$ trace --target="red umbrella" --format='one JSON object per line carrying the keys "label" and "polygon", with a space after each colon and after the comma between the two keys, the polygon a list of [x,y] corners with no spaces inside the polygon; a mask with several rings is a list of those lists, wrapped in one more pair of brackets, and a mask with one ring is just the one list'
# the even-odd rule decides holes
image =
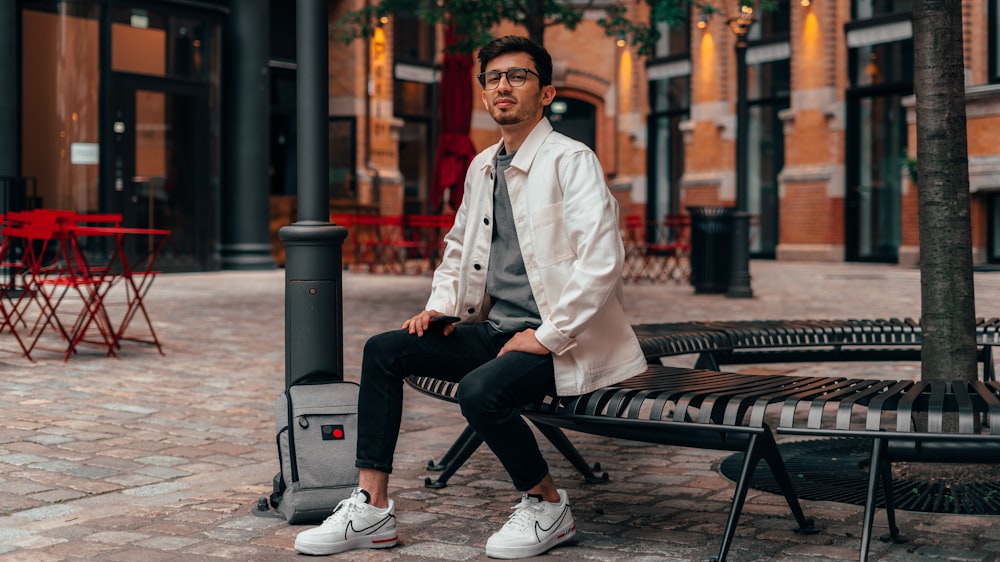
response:
{"label": "red umbrella", "polygon": [[443,61],[439,100],[440,134],[436,152],[430,194],[430,206],[435,212],[440,212],[444,198],[448,193],[448,202],[452,209],[457,209],[462,199],[465,175],[469,164],[476,154],[476,150],[469,136],[471,124],[472,107],[471,76],[473,57],[469,54],[458,54],[450,52],[448,48],[456,42],[457,35],[453,25],[448,27],[445,37],[446,49]]}

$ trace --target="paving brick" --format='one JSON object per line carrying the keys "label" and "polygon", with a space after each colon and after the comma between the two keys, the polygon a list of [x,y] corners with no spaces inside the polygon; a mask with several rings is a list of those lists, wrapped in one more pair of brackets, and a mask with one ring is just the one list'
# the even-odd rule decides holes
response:
{"label": "paving brick", "polygon": [[[271,512],[255,515],[256,500],[270,493],[270,480],[277,470],[272,406],[285,377],[283,271],[160,275],[147,301],[165,348],[165,356],[147,347],[125,346],[120,360],[83,352],[66,363],[52,356],[32,364],[15,357],[0,365],[0,411],[10,416],[0,429],[0,488],[9,517],[0,516],[0,560],[122,560],[127,561],[300,560],[291,547],[296,534],[309,526],[289,526]],[[731,453],[637,443],[569,432],[586,460],[600,463],[612,481],[588,486],[544,439],[541,444],[559,485],[568,489],[579,529],[576,543],[550,552],[549,559],[573,561],[643,562],[706,559],[716,555],[735,486],[717,468]],[[397,506],[401,544],[392,549],[351,554],[351,561],[487,560],[482,550],[487,537],[502,524],[518,497],[492,454],[483,446],[442,490],[423,488],[427,459],[439,459],[465,425],[456,407],[407,391],[404,421],[391,488]],[[693,294],[689,285],[627,285],[626,310],[633,323],[698,319],[919,316],[919,271],[890,266],[751,262],[755,299]],[[820,534],[794,534],[795,523],[782,497],[751,489],[731,551],[730,560],[840,560],[857,558],[861,528],[861,507],[831,502],[802,502],[807,515],[816,519]],[[423,307],[430,278],[344,274],[344,362],[347,379],[356,380],[364,339],[375,332],[398,327],[400,318]],[[1000,518],[899,513],[903,534],[920,536],[906,545],[873,544],[871,560],[948,559],[993,560],[1000,548]],[[976,273],[977,313],[1000,311],[1000,277]],[[882,373],[883,365],[865,365],[858,372]],[[885,516],[876,517],[876,534],[885,533]],[[190,330],[190,318],[198,318],[205,330]],[[874,278],[881,291],[869,291]]]}

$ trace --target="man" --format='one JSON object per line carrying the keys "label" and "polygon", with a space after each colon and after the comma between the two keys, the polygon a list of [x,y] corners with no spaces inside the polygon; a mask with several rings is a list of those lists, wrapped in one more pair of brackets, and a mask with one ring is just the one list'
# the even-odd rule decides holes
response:
{"label": "man", "polygon": [[[467,173],[464,198],[447,239],[442,262],[435,272],[426,309],[402,324],[402,329],[377,335],[368,341],[364,350],[359,403],[358,488],[321,526],[299,533],[294,548],[307,554],[329,554],[357,548],[385,548],[397,543],[394,503],[387,496],[388,478],[400,425],[404,377],[417,373],[460,382],[458,397],[463,415],[498,457],[523,497],[506,524],[485,543],[487,556],[508,559],[536,556],[573,537],[576,529],[565,491],[557,489],[531,430],[519,414],[521,407],[549,394],[578,395],[631,377],[645,370],[644,358],[621,305],[621,272],[624,254],[618,223],[617,206],[606,185],[601,166],[591,149],[554,131],[542,111],[555,98],[550,54],[526,38],[510,36],[493,40],[479,52],[482,101],[503,134],[500,142],[477,155]],[[436,322],[446,314],[461,318],[458,324]]]}

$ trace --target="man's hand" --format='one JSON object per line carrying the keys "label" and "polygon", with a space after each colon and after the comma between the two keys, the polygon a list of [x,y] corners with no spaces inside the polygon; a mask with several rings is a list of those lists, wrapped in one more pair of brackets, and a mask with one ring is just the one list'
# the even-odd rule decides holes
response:
{"label": "man's hand", "polygon": [[[422,337],[429,327],[431,319],[439,316],[443,316],[443,313],[433,310],[426,310],[404,322],[400,328],[405,329],[411,334],[415,334]],[[443,333],[446,336],[451,334],[455,328],[454,324],[449,324],[444,326]]]}
{"label": "man's hand", "polygon": [[546,355],[552,352],[540,343],[535,336],[535,329],[527,329],[517,333],[502,347],[497,356],[498,358],[508,352],[517,351],[539,355]]}

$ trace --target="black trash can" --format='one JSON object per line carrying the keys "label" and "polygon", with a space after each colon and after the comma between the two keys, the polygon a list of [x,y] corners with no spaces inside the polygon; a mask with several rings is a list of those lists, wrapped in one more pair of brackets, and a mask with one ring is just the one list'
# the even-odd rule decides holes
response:
{"label": "black trash can", "polygon": [[686,207],[691,217],[691,251],[690,258],[691,272],[690,279],[696,293],[725,293],[728,287],[731,265],[731,255],[733,228],[733,208],[717,206],[691,206]]}

